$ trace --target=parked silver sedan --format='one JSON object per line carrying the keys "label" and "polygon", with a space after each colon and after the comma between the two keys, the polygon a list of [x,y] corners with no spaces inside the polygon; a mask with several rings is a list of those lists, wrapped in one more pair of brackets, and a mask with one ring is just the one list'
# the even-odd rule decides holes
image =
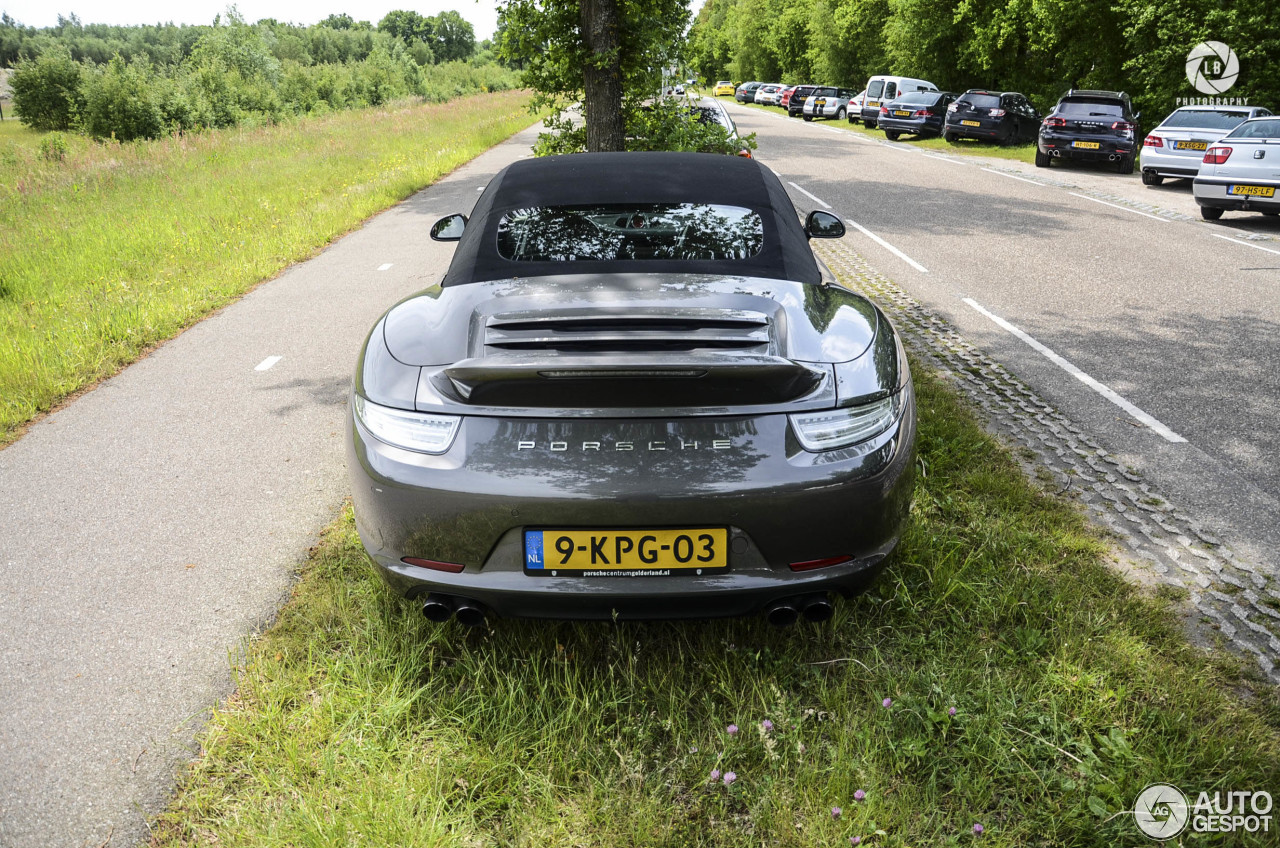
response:
{"label": "parked silver sedan", "polygon": [[806,100],[803,109],[803,117],[805,121],[812,121],[815,117],[843,120],[848,113],[850,100],[857,94],[849,89],[827,86],[816,89]]}
{"label": "parked silver sedan", "polygon": [[1256,211],[1268,216],[1280,216],[1280,117],[1269,116],[1247,120],[1217,143],[1208,148],[1193,184],[1193,192],[1203,218],[1214,221],[1222,217],[1224,210],[1243,211]]}
{"label": "parked silver sedan", "polygon": [[1209,146],[1221,139],[1247,119],[1271,115],[1270,111],[1261,107],[1237,106],[1193,105],[1178,108],[1145,138],[1140,156],[1140,168],[1144,185],[1160,185],[1165,178],[1194,178],[1198,172],[1200,163]]}

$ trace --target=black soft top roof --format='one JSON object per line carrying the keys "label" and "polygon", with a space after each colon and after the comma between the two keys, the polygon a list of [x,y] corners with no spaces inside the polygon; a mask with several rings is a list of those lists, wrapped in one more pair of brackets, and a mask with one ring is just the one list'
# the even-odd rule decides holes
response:
{"label": "black soft top roof", "polygon": [[[582,154],[535,158],[513,163],[495,176],[476,203],[442,285],[446,286],[501,279],[585,273],[702,273],[820,283],[820,273],[792,203],[775,174],[752,159],[722,155],[686,153],[637,152]],[[497,251],[498,220],[508,211],[533,207],[605,204],[663,204],[667,203],[700,203],[737,206],[753,210],[762,218],[764,240],[761,252],[746,260],[580,260],[571,262],[515,261],[502,258]]]}

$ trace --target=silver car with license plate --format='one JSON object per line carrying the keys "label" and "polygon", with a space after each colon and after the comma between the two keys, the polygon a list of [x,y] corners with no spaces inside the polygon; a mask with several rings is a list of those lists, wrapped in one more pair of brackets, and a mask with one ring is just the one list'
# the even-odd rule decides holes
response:
{"label": "silver car with license plate", "polygon": [[811,121],[815,118],[822,118],[843,120],[847,116],[850,101],[857,93],[849,89],[826,86],[822,86],[813,92],[805,101],[802,114],[805,121]]}
{"label": "silver car with license plate", "polygon": [[1254,117],[1268,116],[1272,112],[1261,107],[1239,106],[1193,105],[1178,108],[1146,136],[1140,154],[1140,169],[1143,183],[1147,185],[1160,185],[1165,178],[1195,178],[1207,148],[1224,137],[1244,121]]}
{"label": "silver car with license plate", "polygon": [[374,326],[357,360],[349,421],[348,464],[359,537],[382,576],[433,620],[480,624],[487,614],[578,619],[711,617],[763,613],[776,625],[831,615],[831,595],[860,592],[880,570],[901,536],[912,498],[916,409],[907,358],[893,325],[871,301],[837,283],[809,247],[809,239],[842,236],[845,225],[828,212],[812,211],[803,227],[779,178],[752,159],[704,154],[618,153],[535,158],[514,163],[493,177],[469,216],[452,215],[435,223],[432,237],[458,243],[444,280],[392,307]]}
{"label": "silver car with license plate", "polygon": [[1242,123],[1219,141],[1208,147],[1193,183],[1193,194],[1205,220],[1217,220],[1227,211],[1259,212],[1267,216],[1280,216],[1280,117],[1269,116],[1250,119]]}

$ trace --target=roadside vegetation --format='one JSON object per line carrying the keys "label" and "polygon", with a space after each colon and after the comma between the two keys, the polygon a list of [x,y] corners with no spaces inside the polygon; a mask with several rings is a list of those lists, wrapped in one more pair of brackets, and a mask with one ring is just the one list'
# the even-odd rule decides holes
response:
{"label": "roadside vegetation", "polygon": [[464,97],[443,106],[409,101],[262,126],[177,135],[151,142],[99,143],[71,133],[35,133],[7,120],[0,124],[0,337],[0,445],[12,440],[24,422],[137,358],[140,354],[358,225],[362,220],[417,191],[531,122],[526,91]]}
{"label": "roadside vegetation", "polygon": [[471,25],[453,11],[430,17],[407,11],[392,11],[376,26],[338,14],[308,28],[267,19],[248,25],[232,7],[209,26],[84,26],[74,15],[48,30],[25,27],[6,15],[0,17],[0,66],[12,66],[13,111],[33,129],[78,132],[97,138],[125,141],[214,128],[268,124],[299,116],[377,105],[412,96],[436,103],[473,93],[517,88],[515,72],[497,63],[487,41],[477,47]]}
{"label": "roadside vegetation", "polygon": [[1189,791],[1275,787],[1280,779],[1280,708],[1273,688],[1249,683],[1230,659],[1209,658],[1186,644],[1164,602],[1145,598],[1108,568],[1100,545],[1074,508],[1037,492],[943,381],[917,364],[921,430],[919,486],[909,531],[887,572],[867,596],[842,603],[830,623],[776,631],[759,619],[679,623],[568,623],[497,621],[487,630],[435,625],[384,587],[365,560],[349,511],[326,532],[275,625],[250,647],[234,697],[214,714],[172,808],[154,824],[155,845],[570,845],[773,846],[862,845],[1114,846],[1142,841],[1128,811],[1145,785],[1164,780]]}
{"label": "roadside vegetation", "polygon": [[1275,0],[1178,0],[1082,0],[1072,3],[1007,0],[782,0],[706,0],[690,30],[685,57],[701,79],[826,84],[861,90],[873,74],[900,74],[929,80],[945,91],[962,92],[971,88],[1020,91],[1045,113],[1068,88],[1126,90],[1149,128],[1175,107],[1176,98],[1200,96],[1186,81],[1186,56],[1195,45],[1208,39],[1227,43],[1238,55],[1242,74],[1227,96],[1276,109],[1280,106],[1280,40],[1275,37]]}

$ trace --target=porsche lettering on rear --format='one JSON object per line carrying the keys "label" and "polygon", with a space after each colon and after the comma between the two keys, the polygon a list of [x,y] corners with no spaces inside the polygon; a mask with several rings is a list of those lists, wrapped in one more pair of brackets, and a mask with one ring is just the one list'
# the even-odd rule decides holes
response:
{"label": "porsche lettering on rear", "polygon": [[566,441],[553,441],[540,443],[535,441],[518,441],[516,450],[547,450],[553,452],[566,452],[573,449],[585,452],[614,451],[622,452],[633,451],[650,451],[657,452],[673,450],[729,450],[734,446],[731,439],[718,439],[707,441],[677,439],[672,441],[665,440],[644,442],[622,441],[583,441],[572,445]]}

